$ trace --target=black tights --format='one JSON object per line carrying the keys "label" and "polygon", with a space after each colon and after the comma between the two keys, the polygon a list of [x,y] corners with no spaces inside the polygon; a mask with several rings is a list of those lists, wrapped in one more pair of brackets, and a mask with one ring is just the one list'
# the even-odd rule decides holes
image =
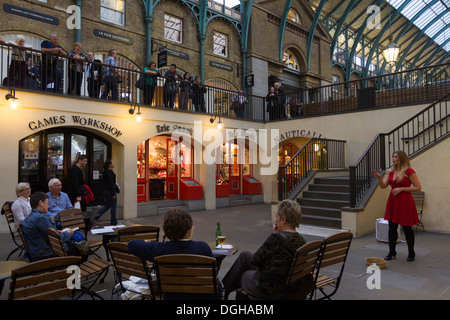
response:
{"label": "black tights", "polygon": [[[395,255],[396,251],[395,251],[398,234],[397,235],[398,225],[399,224],[389,221],[389,230],[388,234],[389,244],[389,254],[391,255]],[[402,226],[405,236],[408,247],[408,255],[409,257],[413,257],[415,256],[414,247],[414,232],[411,226]]]}

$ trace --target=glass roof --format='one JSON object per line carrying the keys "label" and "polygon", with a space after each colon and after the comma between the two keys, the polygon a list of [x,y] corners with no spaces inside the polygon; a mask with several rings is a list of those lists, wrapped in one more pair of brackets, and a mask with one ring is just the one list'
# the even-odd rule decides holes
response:
{"label": "glass roof", "polygon": [[[401,10],[401,14],[414,23],[420,30],[424,30],[425,34],[432,39],[448,53],[450,50],[450,30],[448,27],[450,20],[450,0],[441,0],[437,1],[429,0],[411,0],[410,3]],[[394,8],[398,9],[406,0],[387,0]],[[421,10],[425,8],[432,2],[436,2],[420,14]]]}

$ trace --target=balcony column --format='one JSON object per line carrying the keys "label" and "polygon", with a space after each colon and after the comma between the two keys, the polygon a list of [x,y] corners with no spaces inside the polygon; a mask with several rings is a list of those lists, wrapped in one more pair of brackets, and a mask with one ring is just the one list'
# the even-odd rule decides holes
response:
{"label": "balcony column", "polygon": [[76,15],[76,25],[77,27],[75,29],[75,42],[80,42],[81,44],[81,6],[82,0],[75,0],[76,6],[80,7],[79,8],[78,13],[79,11],[79,15]]}
{"label": "balcony column", "polygon": [[152,16],[146,15],[144,19],[146,24],[146,60],[145,64],[146,64],[151,61],[152,57],[152,23],[154,19],[154,17]]}
{"label": "balcony column", "polygon": [[205,48],[205,44],[206,34],[202,33],[200,35],[199,33],[200,49],[200,62],[200,74],[201,80],[204,84],[205,78],[205,56],[204,52]]}

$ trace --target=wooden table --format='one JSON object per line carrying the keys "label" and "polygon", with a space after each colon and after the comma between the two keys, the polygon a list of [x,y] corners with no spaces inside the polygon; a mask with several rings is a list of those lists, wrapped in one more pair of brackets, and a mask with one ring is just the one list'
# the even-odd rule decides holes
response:
{"label": "wooden table", "polygon": [[16,260],[13,260],[9,261],[0,261],[0,294],[1,294],[4,284],[5,280],[11,277],[11,271],[15,269],[23,266],[27,264],[28,264],[28,262]]}
{"label": "wooden table", "polygon": [[227,246],[231,246],[231,248],[217,248],[214,241],[210,243],[208,243],[212,251],[214,259],[215,258],[216,258],[217,264],[217,270],[219,270],[221,264],[224,259],[228,256],[234,255],[238,250],[237,246],[232,244],[224,243],[223,245],[227,247]]}

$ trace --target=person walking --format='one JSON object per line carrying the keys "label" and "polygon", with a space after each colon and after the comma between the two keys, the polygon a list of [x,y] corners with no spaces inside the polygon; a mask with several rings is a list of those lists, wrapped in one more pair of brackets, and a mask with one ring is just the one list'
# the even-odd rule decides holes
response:
{"label": "person walking", "polygon": [[383,189],[391,185],[391,190],[387,202],[384,220],[388,220],[389,224],[388,238],[389,244],[389,252],[384,260],[390,260],[396,258],[396,247],[398,226],[402,225],[408,247],[408,254],[407,261],[415,261],[414,240],[414,233],[411,227],[419,222],[417,211],[411,192],[421,190],[421,184],[417,175],[410,165],[409,159],[407,155],[404,151],[395,151],[392,155],[393,166],[387,170],[387,175],[383,178],[376,170],[372,170],[372,174],[378,179],[379,186]]}
{"label": "person walking", "polygon": [[116,183],[116,175],[113,170],[114,168],[114,161],[108,158],[103,165],[104,169],[102,177],[103,194],[104,196],[105,204],[98,212],[99,216],[95,220],[94,228],[98,225],[98,221],[103,214],[109,209],[111,209],[111,213],[110,222],[111,225],[118,225],[116,214],[117,210],[117,194],[119,190]]}
{"label": "person walking", "polygon": [[86,155],[79,155],[76,162],[72,166],[69,170],[68,175],[69,173],[69,187],[68,194],[71,201],[74,207],[75,207],[76,202],[80,202],[80,207],[83,212],[86,212],[87,203],[82,198],[86,195],[86,191],[85,184],[86,184],[83,173],[83,170],[87,165],[88,160]]}

